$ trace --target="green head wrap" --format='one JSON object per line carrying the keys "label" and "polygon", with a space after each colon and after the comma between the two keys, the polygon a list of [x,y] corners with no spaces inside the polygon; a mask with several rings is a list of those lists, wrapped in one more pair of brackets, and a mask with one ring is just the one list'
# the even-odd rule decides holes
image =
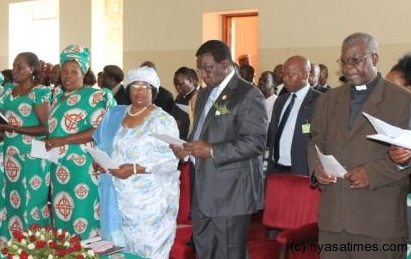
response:
{"label": "green head wrap", "polygon": [[78,45],[70,45],[63,50],[60,55],[60,62],[61,66],[62,66],[69,61],[73,60],[77,62],[80,66],[83,73],[87,72],[90,66],[90,52],[89,48]]}

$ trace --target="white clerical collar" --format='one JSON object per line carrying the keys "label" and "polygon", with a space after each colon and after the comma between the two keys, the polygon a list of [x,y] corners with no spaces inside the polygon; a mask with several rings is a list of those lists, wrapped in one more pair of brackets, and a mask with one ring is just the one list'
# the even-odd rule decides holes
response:
{"label": "white clerical collar", "polygon": [[367,90],[367,86],[365,85],[361,85],[357,86],[356,84],[355,89],[358,91]]}

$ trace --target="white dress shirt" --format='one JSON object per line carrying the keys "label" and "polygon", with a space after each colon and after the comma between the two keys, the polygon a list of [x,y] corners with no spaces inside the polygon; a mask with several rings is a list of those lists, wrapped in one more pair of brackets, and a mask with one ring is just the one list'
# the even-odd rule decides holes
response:
{"label": "white dress shirt", "polygon": [[293,165],[291,163],[291,148],[293,139],[294,131],[297,130],[302,130],[301,126],[296,124],[297,117],[302,103],[308,92],[310,88],[310,85],[307,85],[302,88],[296,92],[291,92],[289,97],[285,104],[281,113],[282,118],[283,114],[291,99],[292,94],[296,94],[295,101],[289,116],[284,127],[283,132],[280,139],[279,147],[280,151],[280,155],[277,163],[287,166]]}

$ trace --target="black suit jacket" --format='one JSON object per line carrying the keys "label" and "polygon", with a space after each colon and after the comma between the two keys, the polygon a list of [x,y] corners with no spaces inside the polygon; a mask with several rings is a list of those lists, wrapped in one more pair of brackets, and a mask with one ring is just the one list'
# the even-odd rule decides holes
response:
{"label": "black suit jacket", "polygon": [[155,101],[154,102],[155,105],[162,108],[165,111],[170,114],[174,104],[174,101],[172,93],[163,87],[161,86],[160,85],[158,95]]}
{"label": "black suit jacket", "polygon": [[[317,97],[321,95],[321,93],[310,88],[305,97],[298,113],[295,127],[291,149],[292,174],[309,175],[307,161],[307,146],[312,134],[302,132],[302,125],[310,123]],[[274,104],[271,121],[269,125],[268,136],[269,155],[268,162],[267,173],[271,173],[275,171],[274,150],[274,143],[275,135],[277,131],[282,111],[285,104],[291,93],[286,93],[288,94],[281,95],[277,98]]]}
{"label": "black suit jacket", "polygon": [[128,100],[127,95],[126,90],[125,90],[123,85],[121,85],[119,89],[114,96],[115,99],[118,105],[129,105],[130,103],[129,98]]}

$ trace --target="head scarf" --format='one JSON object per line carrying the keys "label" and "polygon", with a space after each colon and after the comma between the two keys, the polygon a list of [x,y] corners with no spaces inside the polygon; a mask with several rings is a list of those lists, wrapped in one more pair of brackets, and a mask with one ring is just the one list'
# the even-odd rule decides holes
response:
{"label": "head scarf", "polygon": [[158,90],[160,85],[160,79],[157,74],[157,73],[153,68],[145,66],[142,67],[133,69],[127,72],[124,84],[127,86],[132,83],[138,81],[142,81],[148,83],[154,87]]}
{"label": "head scarf", "polygon": [[83,73],[87,72],[90,66],[90,52],[89,48],[78,45],[71,45],[69,46],[68,46],[61,52],[60,57],[60,62],[61,66],[62,66],[69,61],[73,60],[77,62],[80,66]]}

